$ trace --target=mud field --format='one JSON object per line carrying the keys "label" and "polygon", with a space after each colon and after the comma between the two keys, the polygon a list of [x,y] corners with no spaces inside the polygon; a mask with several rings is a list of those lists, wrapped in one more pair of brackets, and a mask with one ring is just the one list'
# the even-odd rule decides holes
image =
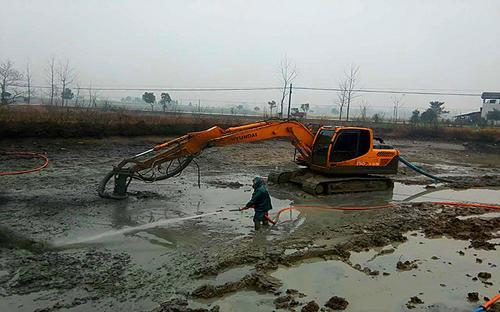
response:
{"label": "mud field", "polygon": [[156,137],[130,139],[112,138],[97,140],[33,140],[1,141],[2,147],[8,150],[30,150],[47,152],[51,162],[48,168],[37,174],[0,177],[0,311],[274,311],[336,311],[470,311],[500,291],[500,211],[429,204],[434,201],[466,201],[500,205],[500,166],[498,153],[447,143],[396,140],[390,141],[411,161],[433,173],[456,180],[454,185],[436,184],[406,168],[401,168],[392,191],[333,195],[312,197],[293,185],[269,185],[274,210],[295,205],[376,206],[393,203],[392,208],[363,211],[340,211],[309,209],[297,209],[282,215],[277,226],[254,233],[251,211],[241,212],[228,211],[243,206],[251,195],[251,180],[255,175],[266,176],[272,170],[294,168],[292,147],[287,141],[271,141],[207,150],[198,159],[201,171],[201,187],[198,188],[196,167],[189,166],[179,177],[151,184],[134,181],[129,187],[130,197],[121,201],[100,199],[96,194],[97,185],[106,172],[124,157],[139,153],[163,139]]}

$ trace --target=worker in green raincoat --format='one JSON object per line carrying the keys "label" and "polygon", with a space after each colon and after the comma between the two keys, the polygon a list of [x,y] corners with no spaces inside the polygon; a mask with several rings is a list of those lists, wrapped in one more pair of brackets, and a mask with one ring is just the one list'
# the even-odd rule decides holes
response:
{"label": "worker in green raincoat", "polygon": [[252,197],[245,207],[241,208],[241,210],[245,210],[251,208],[255,208],[255,214],[253,219],[255,227],[255,230],[259,230],[262,224],[264,226],[269,226],[268,215],[268,211],[272,209],[271,199],[267,189],[264,184],[264,182],[261,177],[257,177],[253,179],[253,184],[252,186],[254,190]]}

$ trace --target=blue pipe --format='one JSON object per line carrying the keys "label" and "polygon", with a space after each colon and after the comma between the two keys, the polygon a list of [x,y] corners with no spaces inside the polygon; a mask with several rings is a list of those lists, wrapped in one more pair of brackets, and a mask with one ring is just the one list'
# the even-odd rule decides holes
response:
{"label": "blue pipe", "polygon": [[438,177],[427,172],[413,164],[402,156],[399,156],[399,160],[404,164],[413,170],[421,174],[431,178],[437,181],[451,183],[455,181],[453,181],[448,179]]}

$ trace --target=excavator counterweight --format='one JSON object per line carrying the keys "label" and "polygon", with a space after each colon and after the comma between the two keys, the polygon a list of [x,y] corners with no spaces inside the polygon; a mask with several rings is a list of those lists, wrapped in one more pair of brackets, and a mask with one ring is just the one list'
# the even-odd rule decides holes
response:
{"label": "excavator counterweight", "polygon": [[[371,176],[375,174],[397,174],[399,151],[383,143],[381,139],[374,139],[372,130],[368,128],[352,127],[335,127],[323,126],[314,134],[305,124],[292,120],[270,120],[225,129],[215,126],[204,131],[192,132],[156,146],[144,152],[122,161],[109,172],[99,185],[98,192],[101,197],[112,198],[124,198],[129,184],[134,179],[150,182],[171,178],[181,173],[204,149],[278,138],[288,138],[299,154],[295,162],[307,166],[308,170],[299,170],[295,172],[271,174],[270,180],[276,182],[300,182],[304,190],[313,194],[374,190],[392,186],[392,181],[386,177]],[[113,176],[115,181],[113,193],[106,192],[106,186]],[[380,140],[376,145],[373,140]]]}

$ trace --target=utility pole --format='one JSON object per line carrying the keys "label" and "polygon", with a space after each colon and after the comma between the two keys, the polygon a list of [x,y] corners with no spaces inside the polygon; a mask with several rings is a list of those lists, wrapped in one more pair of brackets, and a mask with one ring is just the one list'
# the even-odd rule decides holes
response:
{"label": "utility pole", "polygon": [[290,83],[289,96],[288,111],[287,116],[287,120],[291,119],[290,118],[291,101],[292,93],[292,83]]}
{"label": "utility pole", "polygon": [[198,111],[200,114],[201,110],[201,101],[202,100],[198,99]]}

